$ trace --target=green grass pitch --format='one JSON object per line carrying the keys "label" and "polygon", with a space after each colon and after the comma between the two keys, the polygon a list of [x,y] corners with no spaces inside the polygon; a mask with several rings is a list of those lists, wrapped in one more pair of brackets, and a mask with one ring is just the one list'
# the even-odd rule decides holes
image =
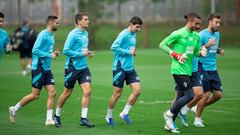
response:
{"label": "green grass pitch", "polygon": [[[18,54],[14,53],[9,56],[3,55],[0,67],[0,135],[159,135],[170,134],[163,129],[164,123],[162,115],[170,106],[170,102],[174,96],[174,83],[170,71],[170,58],[159,49],[139,49],[135,61],[135,67],[141,80],[142,94],[135,105],[130,112],[130,116],[132,120],[132,125],[127,125],[117,117],[125,104],[128,96],[131,91],[128,86],[125,86],[123,94],[115,108],[114,113],[114,117],[116,125],[112,127],[107,126],[104,119],[106,114],[108,100],[113,91],[112,86],[112,72],[111,68],[113,55],[110,50],[104,51],[96,51],[95,56],[88,60],[90,70],[92,74],[92,90],[91,101],[89,109],[89,118],[97,127],[90,129],[79,126],[79,120],[81,109],[80,105],[81,93],[80,87],[76,85],[73,93],[63,108],[62,119],[63,128],[57,129],[54,127],[47,127],[44,125],[46,112],[46,92],[43,88],[39,100],[35,101],[20,109],[17,115],[17,120],[15,125],[10,125],[8,118],[8,107],[19,101],[22,97],[31,92],[31,79],[30,74],[26,77],[21,76]],[[228,134],[237,135],[240,131],[239,124],[240,126],[240,78],[240,61],[239,48],[226,48],[224,57],[218,56],[218,69],[224,87],[223,99],[215,104],[206,108],[203,117],[206,128],[197,128],[192,125],[194,117],[192,113],[188,113],[189,128],[185,128],[181,125],[180,120],[176,120],[182,134],[187,135],[200,135],[204,134],[211,135],[224,135]],[[57,95],[55,103],[63,89],[64,71],[64,66],[65,58],[62,54],[60,57],[52,61],[52,69],[56,84]]]}

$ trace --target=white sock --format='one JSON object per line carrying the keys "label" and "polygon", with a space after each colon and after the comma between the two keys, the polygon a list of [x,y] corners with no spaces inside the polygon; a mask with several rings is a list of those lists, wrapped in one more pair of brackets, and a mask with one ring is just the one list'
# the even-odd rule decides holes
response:
{"label": "white sock", "polygon": [[173,114],[169,109],[166,113],[167,116],[172,117],[173,117],[174,114]]}
{"label": "white sock", "polygon": [[122,112],[124,114],[128,114],[130,110],[132,107],[132,105],[130,105],[127,103],[124,108]]}
{"label": "white sock", "polygon": [[58,108],[57,106],[56,110],[55,115],[56,113],[56,116],[60,117],[61,116],[62,108]]}
{"label": "white sock", "polygon": [[181,113],[184,115],[188,114],[187,113],[190,109],[186,104],[183,108],[182,106]]}
{"label": "white sock", "polygon": [[31,69],[31,64],[28,64],[27,67],[29,69]]}
{"label": "white sock", "polygon": [[106,117],[108,118],[112,118],[112,115],[113,109],[108,108],[107,110],[107,114]]}
{"label": "white sock", "polygon": [[53,113],[53,109],[48,109],[47,112],[47,118],[45,119],[49,120],[52,120]]}
{"label": "white sock", "polygon": [[195,117],[195,121],[201,121],[201,117]]}
{"label": "white sock", "polygon": [[14,106],[14,109],[16,112],[22,107],[19,102]]}
{"label": "white sock", "polygon": [[192,107],[191,110],[196,113],[197,109],[197,105],[196,105]]}
{"label": "white sock", "polygon": [[88,108],[82,108],[82,112],[81,117],[83,118],[87,118],[88,110]]}

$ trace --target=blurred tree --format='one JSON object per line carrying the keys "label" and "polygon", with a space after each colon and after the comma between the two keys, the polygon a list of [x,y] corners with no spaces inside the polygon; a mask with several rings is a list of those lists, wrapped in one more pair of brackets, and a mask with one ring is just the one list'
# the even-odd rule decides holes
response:
{"label": "blurred tree", "polygon": [[122,23],[121,18],[122,20],[121,10],[122,4],[130,0],[106,0],[107,2],[107,4],[111,4],[116,3],[117,5],[117,23],[119,28],[122,28]]}
{"label": "blurred tree", "polygon": [[90,20],[90,26],[88,30],[89,32],[89,42],[90,46],[88,46],[92,49],[96,49],[97,47],[95,41],[95,34],[98,29],[98,27],[100,26],[96,25],[97,21],[97,19],[101,17],[103,13],[104,9],[105,0],[78,0],[78,4],[79,10],[80,12],[84,12],[88,13]]}
{"label": "blurred tree", "polygon": [[33,20],[32,21],[33,10],[32,5],[36,2],[40,2],[38,1],[42,2],[44,0],[28,0],[28,8],[27,6],[28,10],[28,19],[31,23]]}
{"label": "blurred tree", "polygon": [[235,0],[236,9],[235,12],[237,20],[240,21],[240,0]]}
{"label": "blurred tree", "polygon": [[149,36],[148,38],[149,32],[149,23],[151,22],[151,18],[149,18],[150,16],[149,17],[150,9],[150,5],[153,4],[157,3],[158,2],[165,2],[165,0],[143,0],[144,4],[143,13],[143,18],[144,22],[143,29],[143,46],[144,48],[148,48],[149,46]]}
{"label": "blurred tree", "polygon": [[172,17],[170,22],[171,22],[172,25],[175,25],[176,23],[176,1],[174,0],[171,1],[172,7],[172,13],[171,11],[172,15],[171,17]]}
{"label": "blurred tree", "polygon": [[117,23],[118,21],[118,25],[121,29],[122,26],[121,19],[121,7],[124,2],[129,1],[127,0],[116,0],[117,2],[117,11],[118,15],[117,19],[118,17]]}
{"label": "blurred tree", "polygon": [[21,13],[21,0],[17,0],[17,8],[18,6],[17,10],[18,20],[18,25],[21,25],[22,20]]}
{"label": "blurred tree", "polygon": [[228,23],[230,19],[231,14],[231,10],[232,12],[234,8],[234,0],[218,0],[216,12],[219,13],[221,13],[222,14],[224,18],[223,17],[224,21],[224,25],[228,26]]}
{"label": "blurred tree", "polygon": [[[230,18],[231,12],[233,11],[235,4],[234,5],[234,0],[217,0],[215,1],[216,3],[216,13],[218,13],[222,15],[222,20],[224,21],[224,25],[227,26]],[[209,2],[212,2],[208,0],[204,0],[203,3],[203,12],[205,16],[209,16],[207,15],[211,13],[211,3]]]}

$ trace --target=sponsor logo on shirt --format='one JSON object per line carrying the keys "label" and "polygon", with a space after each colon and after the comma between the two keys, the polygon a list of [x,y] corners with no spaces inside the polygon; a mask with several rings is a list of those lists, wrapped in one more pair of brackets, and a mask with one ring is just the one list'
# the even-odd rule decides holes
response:
{"label": "sponsor logo on shirt", "polygon": [[194,46],[187,46],[186,50],[186,54],[193,54]]}

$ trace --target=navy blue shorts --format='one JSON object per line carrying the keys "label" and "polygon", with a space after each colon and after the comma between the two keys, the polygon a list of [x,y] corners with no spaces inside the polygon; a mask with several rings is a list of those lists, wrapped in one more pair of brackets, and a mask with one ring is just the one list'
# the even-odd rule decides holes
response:
{"label": "navy blue shorts", "polygon": [[206,71],[202,70],[203,78],[202,80],[204,92],[212,91],[214,90],[218,91],[222,91],[222,84],[219,76],[217,71]]}
{"label": "navy blue shorts", "polygon": [[20,48],[19,50],[20,54],[20,58],[31,58],[32,56],[32,51],[29,47],[29,49],[24,49]]}
{"label": "navy blue shorts", "polygon": [[36,88],[40,90],[41,90],[43,86],[50,85],[55,85],[55,81],[52,74],[51,70],[33,70],[31,71],[32,75],[32,87]]}
{"label": "navy blue shorts", "polygon": [[203,75],[202,75],[198,72],[192,72],[191,80],[192,84],[193,87],[202,86],[202,81]]}
{"label": "navy blue shorts", "polygon": [[176,90],[185,91],[193,88],[192,87],[191,77],[186,75],[177,75],[173,74],[173,78],[174,78],[176,84],[175,89]]}
{"label": "navy blue shorts", "polygon": [[[192,76],[190,78],[192,88],[193,87],[202,86],[202,75],[198,72],[192,72]],[[178,90],[178,86],[176,84],[175,89],[176,90]],[[188,80],[187,78],[186,80]]]}
{"label": "navy blue shorts", "polygon": [[125,79],[126,80],[126,84],[128,85],[132,83],[139,82],[140,82],[139,78],[135,70],[134,69],[130,71],[125,71],[121,68],[116,69],[118,70],[113,70],[113,86],[120,88],[123,88],[124,84]]}
{"label": "navy blue shorts", "polygon": [[64,85],[66,88],[70,89],[74,88],[74,86],[76,82],[77,80],[79,84],[79,85],[83,83],[87,82],[91,83],[91,74],[88,68],[86,68],[78,70],[73,67],[70,68],[65,70],[65,74]]}

